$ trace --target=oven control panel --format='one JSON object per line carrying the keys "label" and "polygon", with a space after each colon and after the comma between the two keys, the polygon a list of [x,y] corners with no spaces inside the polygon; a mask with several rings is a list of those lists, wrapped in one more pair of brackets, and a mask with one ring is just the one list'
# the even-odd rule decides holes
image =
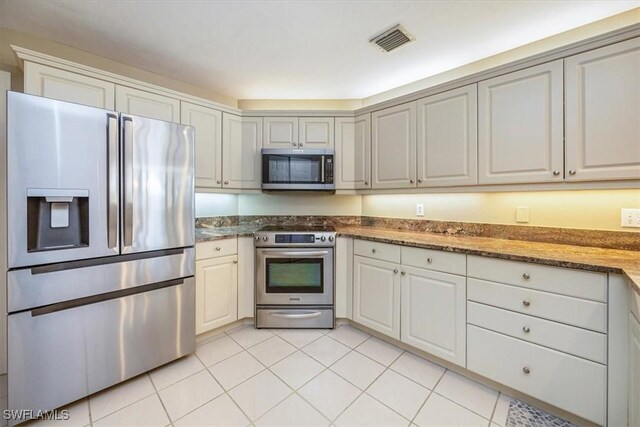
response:
{"label": "oven control panel", "polygon": [[254,235],[255,247],[282,247],[286,246],[295,247],[331,247],[335,246],[335,232],[276,232],[256,232]]}

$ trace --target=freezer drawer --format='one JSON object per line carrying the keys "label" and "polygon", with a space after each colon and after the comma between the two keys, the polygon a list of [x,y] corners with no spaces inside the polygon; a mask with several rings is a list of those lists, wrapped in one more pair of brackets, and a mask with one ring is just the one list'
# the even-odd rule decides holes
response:
{"label": "freezer drawer", "polygon": [[[195,279],[191,277],[118,292],[122,294],[147,288],[152,290],[120,297],[113,293],[48,306],[8,316],[9,351],[8,356],[9,409],[51,410],[149,370],[195,351]],[[104,297],[113,298],[100,301]]]}

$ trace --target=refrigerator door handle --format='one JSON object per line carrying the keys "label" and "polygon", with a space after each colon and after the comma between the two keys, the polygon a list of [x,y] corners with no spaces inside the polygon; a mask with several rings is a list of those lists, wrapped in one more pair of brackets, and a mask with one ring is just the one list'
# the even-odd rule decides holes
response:
{"label": "refrigerator door handle", "polygon": [[108,213],[107,217],[108,235],[108,248],[117,248],[118,222],[119,187],[118,183],[118,116],[112,113],[108,113],[108,122],[107,129],[108,137],[107,142],[108,146],[107,169],[108,196],[107,205]]}
{"label": "refrigerator door handle", "polygon": [[126,116],[122,116],[123,126],[123,157],[124,169],[123,173],[124,179],[124,207],[123,231],[124,247],[132,246],[133,240],[133,124],[133,118]]}

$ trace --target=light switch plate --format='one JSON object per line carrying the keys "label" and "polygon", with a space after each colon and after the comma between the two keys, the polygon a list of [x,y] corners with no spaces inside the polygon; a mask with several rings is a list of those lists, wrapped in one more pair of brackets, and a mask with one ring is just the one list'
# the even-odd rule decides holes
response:
{"label": "light switch plate", "polygon": [[621,209],[621,227],[631,227],[640,228],[640,209]]}
{"label": "light switch plate", "polygon": [[416,216],[424,216],[424,204],[416,204]]}
{"label": "light switch plate", "polygon": [[517,207],[516,208],[516,222],[519,223],[529,223],[529,207],[527,206],[519,206]]}

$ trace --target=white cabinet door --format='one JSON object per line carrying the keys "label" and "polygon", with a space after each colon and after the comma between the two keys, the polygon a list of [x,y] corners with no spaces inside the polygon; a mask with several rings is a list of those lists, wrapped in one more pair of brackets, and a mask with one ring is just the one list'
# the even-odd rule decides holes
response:
{"label": "white cabinet door", "polygon": [[346,237],[337,237],[336,241],[335,254],[335,314],[336,318],[347,318],[352,319],[353,277],[353,239]]}
{"label": "white cabinet door", "polygon": [[237,286],[238,282],[237,269],[237,255],[207,259],[196,262],[196,335],[233,322],[237,320]]}
{"label": "white cabinet door", "polygon": [[255,274],[255,252],[254,241],[252,237],[238,237],[238,263],[239,267],[238,272],[238,319],[249,318],[254,317],[254,304]]}
{"label": "white cabinet door", "polygon": [[418,124],[417,133],[417,177],[418,187],[426,187],[468,185],[473,185],[477,183],[477,84],[472,84],[464,87],[428,97],[417,101],[417,120]]}
{"label": "white cabinet door", "polygon": [[401,341],[422,350],[463,367],[466,365],[466,277],[402,266],[401,325]]}
{"label": "white cabinet door", "polygon": [[318,148],[325,149],[334,147],[334,117],[326,117],[324,118],[299,118],[299,147],[306,148]]}
{"label": "white cabinet door", "polygon": [[115,84],[97,79],[31,62],[25,61],[24,66],[24,93],[105,109],[115,110]]}
{"label": "white cabinet door", "polygon": [[265,148],[294,148],[298,147],[298,117],[264,117],[264,141],[262,147]]}
{"label": "white cabinet door", "polygon": [[224,188],[245,189],[259,189],[261,185],[261,163],[260,148],[262,144],[262,118],[256,117],[247,117],[243,118],[232,114],[223,113],[223,184]]}
{"label": "white cabinet door", "polygon": [[416,170],[416,102],[411,102],[371,113],[372,127],[372,188],[415,188]]}
{"label": "white cabinet door", "polygon": [[195,186],[203,188],[222,188],[222,113],[216,110],[201,106],[185,102],[181,102],[181,123],[195,127]]}
{"label": "white cabinet door", "polygon": [[124,86],[116,85],[116,110],[126,113],[169,122],[180,123],[180,101],[176,99]]}
{"label": "white cabinet door", "polygon": [[353,320],[372,329],[396,339],[400,339],[400,277],[397,265],[390,263],[362,257],[354,256],[354,297]]}
{"label": "white cabinet door", "polygon": [[631,313],[629,316],[629,407],[629,426],[640,426],[640,322]]}
{"label": "white cabinet door", "polygon": [[478,84],[478,114],[479,142],[478,155],[479,159],[478,180],[479,184],[498,184],[548,182],[561,182],[563,178],[563,85],[562,59],[483,81]]}
{"label": "white cabinet door", "polygon": [[640,179],[640,38],[630,40],[577,55],[565,59],[566,111],[566,179],[570,181],[632,179]]}
{"label": "white cabinet door", "polygon": [[335,150],[336,154],[334,162],[334,177],[336,189],[365,189],[370,188],[371,144],[371,124],[370,113],[353,118],[335,118]]}

